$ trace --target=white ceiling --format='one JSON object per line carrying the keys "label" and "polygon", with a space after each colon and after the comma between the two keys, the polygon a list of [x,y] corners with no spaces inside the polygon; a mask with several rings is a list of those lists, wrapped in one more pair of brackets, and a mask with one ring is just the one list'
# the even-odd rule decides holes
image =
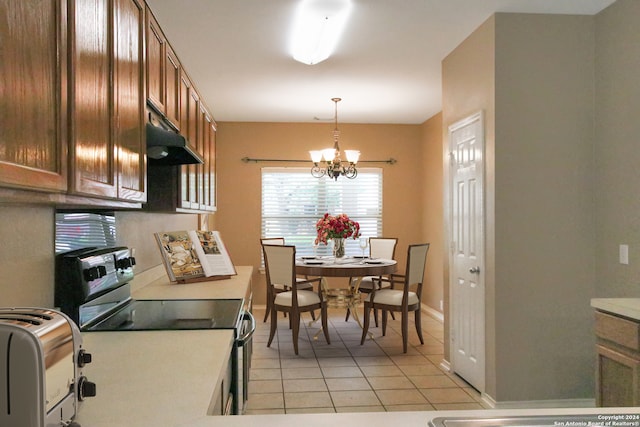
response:
{"label": "white ceiling", "polygon": [[296,0],[147,0],[160,25],[217,121],[312,122],[316,120],[333,120],[334,105],[330,98],[339,97],[343,99],[338,106],[339,122],[419,124],[441,110],[441,61],[474,30],[495,12],[578,14],[596,14],[615,0],[353,0],[354,5],[347,27],[335,52],[328,60],[316,65],[307,65],[296,62],[289,56],[287,39]]}

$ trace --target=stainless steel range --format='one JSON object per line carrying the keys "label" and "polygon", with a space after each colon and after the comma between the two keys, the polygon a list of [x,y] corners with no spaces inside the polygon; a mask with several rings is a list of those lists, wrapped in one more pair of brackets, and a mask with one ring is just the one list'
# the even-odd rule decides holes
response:
{"label": "stainless steel range", "polygon": [[235,343],[232,356],[233,384],[231,392],[234,396],[232,414],[243,414],[247,402],[251,348],[251,338],[255,329],[255,321],[251,313],[243,310],[244,303],[242,299],[137,300],[132,299],[130,283],[134,276],[135,260],[126,246],[105,248],[87,248],[61,254],[56,257],[56,273],[55,304],[76,322],[83,332],[198,329],[229,329],[235,332]]}

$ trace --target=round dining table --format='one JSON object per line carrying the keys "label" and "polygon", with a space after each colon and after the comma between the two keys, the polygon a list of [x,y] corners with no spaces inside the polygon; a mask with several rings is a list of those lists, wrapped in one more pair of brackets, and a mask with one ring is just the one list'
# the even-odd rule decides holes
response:
{"label": "round dining table", "polygon": [[[296,274],[321,278],[321,289],[328,306],[349,309],[357,323],[362,327],[357,308],[360,303],[360,294],[358,289],[363,277],[370,276],[383,276],[397,272],[397,262],[393,260],[372,258],[352,257],[337,258],[331,257],[304,257],[296,259]],[[348,288],[329,288],[326,277],[346,277],[350,279]]]}
{"label": "round dining table", "polygon": [[309,259],[303,257],[296,260],[296,273],[301,275],[327,277],[344,277],[361,278],[367,276],[378,276],[390,274],[396,272],[397,268],[397,264],[395,260],[376,259],[349,257],[338,259],[331,257],[316,257]]}

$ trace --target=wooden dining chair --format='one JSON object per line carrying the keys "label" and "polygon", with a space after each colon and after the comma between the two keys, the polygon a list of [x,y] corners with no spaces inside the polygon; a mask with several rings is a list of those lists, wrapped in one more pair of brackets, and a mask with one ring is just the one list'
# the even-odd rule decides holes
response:
{"label": "wooden dining chair", "polygon": [[[378,309],[382,311],[382,336],[386,334],[388,312],[401,312],[401,327],[403,343],[403,352],[407,353],[408,333],[408,313],[412,310],[415,314],[415,323],[416,331],[421,343],[424,344],[421,328],[421,298],[423,281],[427,255],[429,247],[429,243],[409,245],[405,274],[391,274],[389,278],[392,284],[402,285],[402,289],[378,289],[374,286],[371,293],[367,296],[364,302],[365,317],[360,345],[364,344],[370,323],[370,313],[372,309]],[[411,290],[412,286],[416,290]]]}
{"label": "wooden dining chair", "polygon": [[[369,237],[370,258],[377,258],[393,260],[395,256],[395,251],[398,239],[397,238],[383,237]],[[358,287],[359,292],[369,294],[375,285],[378,289],[392,287],[392,282],[389,280],[382,281],[383,276],[365,276],[362,279]],[[378,325],[378,311],[374,309],[374,317],[376,328]],[[350,311],[347,310],[345,321],[349,320]]]}
{"label": "wooden dining chair", "polygon": [[[295,265],[295,246],[281,245],[263,245],[267,284],[271,291],[271,327],[267,347],[270,347],[277,328],[277,312],[281,311],[289,315],[295,354],[298,355],[298,338],[300,326],[300,316],[302,312],[309,312],[319,309],[323,331],[328,345],[330,342],[327,319],[327,305],[323,297],[321,289],[321,278],[307,279],[304,284],[296,278]],[[312,284],[317,283],[317,291],[305,289],[300,289],[300,285]],[[275,285],[281,285],[291,290],[275,292]]]}
{"label": "wooden dining chair", "polygon": [[[272,299],[270,295],[272,291],[276,293],[285,291],[289,290],[282,285],[278,284],[272,289],[267,285],[266,306],[265,314],[263,322],[266,322],[271,312],[270,302]],[[278,245],[280,246],[285,245],[285,237],[273,237],[271,238],[260,238],[261,246],[262,247],[265,245]],[[313,285],[307,282],[307,278],[297,278],[299,285],[299,289],[313,289]],[[313,320],[315,320],[315,314],[312,310],[311,315]],[[263,251],[263,257],[264,255],[264,249]]]}

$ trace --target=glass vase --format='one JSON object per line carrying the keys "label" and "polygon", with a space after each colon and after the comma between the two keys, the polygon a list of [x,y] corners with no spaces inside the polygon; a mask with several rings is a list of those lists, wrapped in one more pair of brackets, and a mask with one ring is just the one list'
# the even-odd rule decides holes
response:
{"label": "glass vase", "polygon": [[333,255],[336,259],[345,257],[345,243],[344,238],[334,238],[333,241]]}

